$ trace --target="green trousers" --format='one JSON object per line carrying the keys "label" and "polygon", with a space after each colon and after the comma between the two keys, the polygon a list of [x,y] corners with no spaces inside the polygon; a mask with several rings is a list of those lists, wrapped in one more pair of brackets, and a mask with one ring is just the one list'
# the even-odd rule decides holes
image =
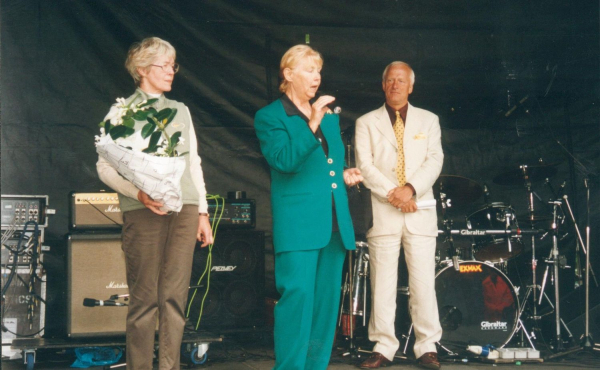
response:
{"label": "green trousers", "polygon": [[315,370],[326,369],[331,355],[340,300],[342,268],[346,254],[339,232],[334,232],[328,245],[321,249],[284,252],[275,255],[275,276],[277,288],[281,296],[275,308],[275,370]]}

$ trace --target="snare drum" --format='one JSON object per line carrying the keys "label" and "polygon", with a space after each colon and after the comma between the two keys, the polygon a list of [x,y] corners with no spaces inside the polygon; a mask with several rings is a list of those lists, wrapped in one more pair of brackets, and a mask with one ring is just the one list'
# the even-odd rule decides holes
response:
{"label": "snare drum", "polygon": [[437,273],[435,284],[440,321],[443,331],[440,343],[451,350],[457,352],[463,352],[468,345],[483,345],[490,344],[496,347],[503,347],[512,337],[517,328],[518,320],[519,304],[516,290],[510,281],[500,270],[495,267],[479,261],[461,261],[458,272],[451,263]]}
{"label": "snare drum", "polygon": [[[522,252],[523,248],[520,238],[512,238],[506,235],[487,235],[474,237],[474,254],[477,260],[494,262],[495,263],[504,262],[518,255]],[[467,228],[479,230],[504,230],[514,228],[518,228],[518,225],[515,213],[511,206],[508,206],[503,203],[492,203],[473,213],[467,217]]]}

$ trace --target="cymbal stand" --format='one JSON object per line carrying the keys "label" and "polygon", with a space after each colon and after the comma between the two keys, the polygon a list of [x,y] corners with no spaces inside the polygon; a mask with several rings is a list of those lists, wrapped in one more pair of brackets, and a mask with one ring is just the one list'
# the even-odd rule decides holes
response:
{"label": "cymbal stand", "polygon": [[[531,241],[532,255],[531,259],[532,279],[532,284],[528,286],[525,295],[522,311],[527,303],[527,299],[531,293],[532,297],[532,317],[535,323],[541,318],[537,313],[537,300],[538,290],[539,288],[541,294],[541,287],[537,283],[537,262],[535,244],[536,246],[536,234],[531,234]],[[527,190],[528,198],[528,208],[530,219],[530,225],[533,230],[534,228],[534,213],[535,209],[534,200],[534,193],[530,179],[527,170],[527,165],[521,165],[520,167],[522,171],[525,182],[524,184]],[[533,328],[538,327],[535,324]],[[535,338],[533,330],[532,334]]]}
{"label": "cymbal stand", "polygon": [[[580,230],[574,216],[572,209],[568,200],[568,196],[563,194],[563,198],[566,204],[572,221],[573,221],[578,239],[580,245],[583,251],[586,256],[586,268],[588,268],[587,261],[587,250],[589,247],[589,221],[586,230],[586,240],[588,247],[587,249],[584,243],[581,234]],[[590,264],[589,269],[596,286],[598,286],[598,282],[596,278],[595,274]],[[587,189],[588,195],[589,198],[589,189]],[[589,208],[589,202],[588,205]]]}
{"label": "cymbal stand", "polygon": [[357,314],[363,316],[363,326],[366,326],[367,281],[369,262],[369,255],[364,251],[368,250],[368,243],[358,241],[356,244],[356,260],[353,255],[354,251],[348,251],[348,270],[343,290],[342,304],[340,308],[340,312],[338,326],[342,326],[342,321],[344,317],[344,304],[346,295],[348,295],[348,308],[347,313],[349,333],[348,338],[349,343],[348,345],[349,353],[345,353],[344,355],[356,356],[358,352],[358,348],[354,341],[355,337],[354,318]]}
{"label": "cymbal stand", "polygon": [[[573,338],[572,334],[560,316],[560,303],[559,280],[559,269],[568,267],[566,264],[566,260],[564,257],[559,255],[558,242],[558,233],[557,210],[563,202],[559,200],[548,201],[553,207],[552,237],[553,243],[550,256],[546,261],[547,265],[553,264],[553,279],[555,294],[555,303],[554,307],[555,317],[555,331],[556,351],[560,352],[564,350],[561,334],[561,325],[564,326],[569,336],[569,340]],[[549,270],[549,266],[547,266],[543,280],[541,291],[543,292]],[[539,303],[541,304],[542,295],[540,295]]]}
{"label": "cymbal stand", "polygon": [[343,289],[342,305],[341,303],[340,308],[340,312],[338,324],[338,328],[343,325],[344,315],[344,304],[346,296],[347,294],[348,298],[348,309],[347,318],[349,327],[348,344],[348,348],[350,352],[346,354],[348,354],[354,357],[357,348],[356,347],[354,341],[354,326],[353,328],[354,320],[352,307],[353,287],[353,251],[348,251],[348,269]]}
{"label": "cymbal stand", "polygon": [[[583,243],[580,232],[567,196],[566,194],[563,197],[567,206],[578,236],[581,245],[583,250],[586,254],[585,281],[585,332],[581,344],[584,350],[588,350],[590,351],[594,349],[594,342],[589,331],[589,281],[590,273],[593,273],[590,263],[590,258],[589,253],[590,249],[590,230],[589,215],[590,217],[589,202],[590,192],[588,178],[584,179],[584,184],[586,188],[587,214],[586,236],[587,250]],[[595,275],[593,275],[597,287],[599,285],[595,279]]]}
{"label": "cymbal stand", "polygon": [[446,208],[451,207],[451,199],[447,199],[446,195],[443,191],[443,186],[441,183],[440,188],[440,199],[442,207],[442,221],[445,239],[450,245],[450,254],[452,257],[453,265],[457,272],[459,268],[459,259],[458,252],[454,244],[454,243],[451,231],[452,229],[452,220],[448,219],[446,212]]}

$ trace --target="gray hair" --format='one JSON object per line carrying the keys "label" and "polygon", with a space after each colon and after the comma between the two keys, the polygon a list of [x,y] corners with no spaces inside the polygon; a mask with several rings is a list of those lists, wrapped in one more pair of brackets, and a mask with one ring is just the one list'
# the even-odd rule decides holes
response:
{"label": "gray hair", "polygon": [[391,67],[398,66],[404,66],[409,68],[410,72],[410,80],[412,85],[414,85],[415,81],[415,75],[414,71],[410,65],[408,63],[400,61],[394,61],[385,67],[385,68],[382,75],[382,81],[386,82],[385,81],[388,71]]}
{"label": "gray hair", "polygon": [[168,42],[157,37],[150,37],[138,42],[132,44],[128,52],[127,58],[125,62],[125,66],[137,85],[139,85],[141,78],[137,70],[139,68],[150,68],[156,58],[165,55],[174,59],[176,58],[176,52],[173,46]]}

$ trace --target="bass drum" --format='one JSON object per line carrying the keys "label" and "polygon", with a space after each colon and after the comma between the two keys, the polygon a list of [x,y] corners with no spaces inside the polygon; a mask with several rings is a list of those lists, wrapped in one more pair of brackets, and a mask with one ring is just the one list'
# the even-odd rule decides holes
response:
{"label": "bass drum", "polygon": [[518,297],[515,288],[506,276],[498,269],[485,263],[476,261],[461,261],[458,272],[451,263],[436,274],[436,292],[440,321],[443,331],[440,343],[445,347],[455,352],[464,352],[468,345],[485,345],[490,344],[498,348],[504,346],[512,337],[517,328],[519,307]]}

